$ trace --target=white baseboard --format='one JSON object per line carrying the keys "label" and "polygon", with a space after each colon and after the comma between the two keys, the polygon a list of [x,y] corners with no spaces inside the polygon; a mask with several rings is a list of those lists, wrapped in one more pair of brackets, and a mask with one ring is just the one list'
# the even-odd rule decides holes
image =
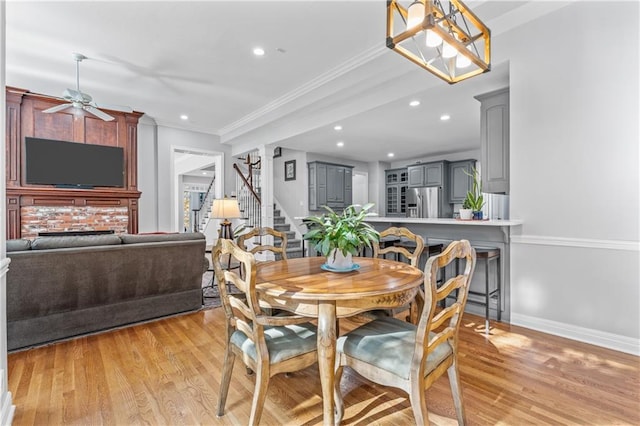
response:
{"label": "white baseboard", "polygon": [[638,356],[640,356],[640,339],[636,339],[628,337],[591,329],[544,319],[533,317],[512,312],[510,320],[511,324],[579,341],[619,351]]}
{"label": "white baseboard", "polygon": [[11,425],[15,411],[15,405],[12,404],[12,396],[11,392],[6,392],[0,396],[1,401],[0,404],[0,425]]}

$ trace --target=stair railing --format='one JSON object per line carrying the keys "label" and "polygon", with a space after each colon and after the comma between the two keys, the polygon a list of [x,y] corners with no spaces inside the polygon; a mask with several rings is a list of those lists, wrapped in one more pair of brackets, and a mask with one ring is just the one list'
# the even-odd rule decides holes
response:
{"label": "stair railing", "polygon": [[215,175],[209,184],[205,193],[205,197],[202,199],[198,208],[192,209],[193,213],[194,213],[193,232],[198,232],[201,225],[200,214],[203,208],[211,203],[211,194],[212,190],[215,180]]}
{"label": "stair railing", "polygon": [[193,232],[198,232],[201,226],[206,218],[199,216],[205,206],[211,205],[211,191],[216,180],[216,177],[214,176],[208,186],[204,196],[200,202],[198,208],[193,209]]}
{"label": "stair railing", "polygon": [[243,163],[247,166],[247,177],[238,165],[234,162],[233,167],[236,172],[236,191],[240,209],[246,222],[246,225],[250,227],[261,227],[261,198],[259,194],[260,189],[260,174],[253,171],[260,171],[260,160],[256,153],[249,153]]}

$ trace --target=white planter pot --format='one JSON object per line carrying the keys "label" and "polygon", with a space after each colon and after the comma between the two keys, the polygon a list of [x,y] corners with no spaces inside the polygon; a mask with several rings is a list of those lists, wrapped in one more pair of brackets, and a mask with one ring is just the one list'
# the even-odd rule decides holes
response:
{"label": "white planter pot", "polygon": [[473,210],[471,209],[459,209],[460,219],[465,220],[469,220],[473,219]]}
{"label": "white planter pot", "polygon": [[348,255],[344,256],[340,250],[334,249],[329,254],[327,257],[327,265],[332,268],[337,269],[350,269],[353,265],[352,256],[351,252],[346,254]]}

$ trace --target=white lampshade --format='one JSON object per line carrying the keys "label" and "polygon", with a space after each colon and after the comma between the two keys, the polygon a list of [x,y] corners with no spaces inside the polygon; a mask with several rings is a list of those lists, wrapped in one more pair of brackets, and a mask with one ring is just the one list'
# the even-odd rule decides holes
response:
{"label": "white lampshade", "polygon": [[426,45],[429,47],[437,47],[441,45],[443,40],[442,39],[437,33],[431,30],[427,30],[426,33]]}
{"label": "white lampshade", "polygon": [[442,57],[445,58],[451,58],[456,56],[458,52],[457,51],[454,46],[453,46],[446,42],[443,42],[442,51]]}
{"label": "white lampshade", "polygon": [[407,15],[406,28],[408,29],[412,28],[421,23],[424,19],[424,9],[425,11],[424,5],[420,0],[416,0],[408,7],[407,11]]}
{"label": "white lampshade", "polygon": [[225,198],[223,199],[214,199],[212,207],[212,217],[218,219],[228,219],[239,218],[241,217],[238,202],[234,199]]}
{"label": "white lampshade", "polygon": [[[458,54],[456,58],[456,67],[459,68],[465,68],[471,65],[471,60],[462,54]],[[469,45],[467,49],[471,50]]]}

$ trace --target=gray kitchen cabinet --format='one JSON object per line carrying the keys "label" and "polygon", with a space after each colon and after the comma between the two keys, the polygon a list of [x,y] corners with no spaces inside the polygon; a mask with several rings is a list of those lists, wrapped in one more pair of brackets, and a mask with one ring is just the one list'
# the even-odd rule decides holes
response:
{"label": "gray kitchen cabinet", "polygon": [[308,163],[309,180],[309,210],[321,210],[324,205],[336,209],[342,209],[352,203],[352,166],[342,165],[316,161]]}
{"label": "gray kitchen cabinet", "polygon": [[399,169],[385,170],[385,216],[395,216],[406,217],[406,197],[408,185],[408,172],[406,168]]}
{"label": "gray kitchen cabinet", "polygon": [[481,160],[482,170],[481,177],[484,192],[509,194],[509,88],[505,88],[474,97],[481,102]]}
{"label": "gray kitchen cabinet", "polygon": [[407,168],[408,172],[408,187],[417,187],[424,186],[424,165],[417,165],[415,166],[410,166]]}
{"label": "gray kitchen cabinet", "polygon": [[449,188],[449,202],[453,204],[456,203],[463,203],[466,196],[467,192],[471,190],[473,185],[472,170],[475,166],[476,160],[471,159],[469,160],[464,160],[450,163],[449,166],[450,183]]}
{"label": "gray kitchen cabinet", "polygon": [[408,166],[408,187],[415,187],[436,186],[445,187],[448,179],[448,161],[438,161],[440,162],[424,163],[424,164]]}

